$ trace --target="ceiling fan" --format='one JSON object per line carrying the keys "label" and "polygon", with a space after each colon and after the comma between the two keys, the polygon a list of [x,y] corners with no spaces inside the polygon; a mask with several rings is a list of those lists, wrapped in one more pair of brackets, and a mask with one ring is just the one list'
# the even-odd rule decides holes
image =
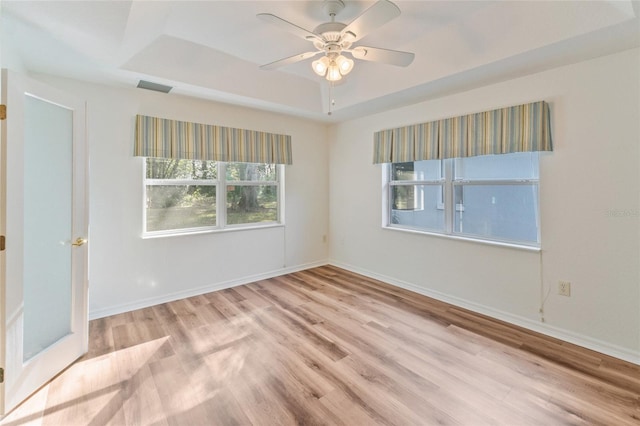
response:
{"label": "ceiling fan", "polygon": [[267,13],[257,14],[258,18],[275,25],[313,43],[316,50],[299,54],[260,66],[264,70],[271,70],[324,54],[320,59],[313,61],[312,68],[314,72],[332,82],[340,80],[353,69],[354,61],[348,57],[343,55],[345,53],[356,59],[383,63],[405,67],[412,63],[415,55],[412,53],[366,46],[352,46],[358,41],[372,31],[400,15],[400,9],[393,3],[387,0],[380,0],[366,10],[350,23],[346,24],[335,21],[335,17],[345,6],[343,0],[325,0],[323,6],[331,20],[319,25],[312,31],[307,30],[275,15]]}

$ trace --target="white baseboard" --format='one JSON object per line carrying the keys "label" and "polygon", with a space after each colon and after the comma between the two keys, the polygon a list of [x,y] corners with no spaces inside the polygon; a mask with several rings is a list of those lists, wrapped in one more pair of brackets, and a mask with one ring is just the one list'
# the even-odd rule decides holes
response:
{"label": "white baseboard", "polygon": [[391,285],[415,292],[440,301],[500,320],[552,337],[589,349],[629,362],[640,365],[640,354],[629,349],[615,345],[541,322],[537,322],[527,318],[505,312],[463,299],[452,296],[407,282],[373,272],[334,260],[329,260],[328,264],[384,282]]}
{"label": "white baseboard", "polygon": [[190,289],[183,291],[175,292],[155,297],[138,300],[134,302],[89,311],[89,320],[92,320],[148,307],[194,296],[238,286],[282,275],[316,267],[326,265],[328,261],[319,261],[285,268],[251,276],[247,276],[236,279]]}

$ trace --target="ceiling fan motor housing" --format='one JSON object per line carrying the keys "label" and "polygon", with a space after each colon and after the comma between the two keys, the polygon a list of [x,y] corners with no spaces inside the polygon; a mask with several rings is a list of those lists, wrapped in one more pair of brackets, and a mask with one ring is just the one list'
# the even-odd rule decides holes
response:
{"label": "ceiling fan motor housing", "polygon": [[353,34],[349,32],[342,34],[342,30],[347,26],[345,24],[338,22],[329,22],[318,25],[314,30],[314,33],[322,36],[324,43],[317,40],[313,43],[318,50],[323,50],[328,53],[331,52],[339,52],[343,49],[348,49],[351,45],[350,38],[351,40]]}
{"label": "ceiling fan motor housing", "polygon": [[313,32],[320,35],[327,41],[339,41],[341,32],[346,26],[345,24],[338,22],[328,22],[319,25],[315,28]]}

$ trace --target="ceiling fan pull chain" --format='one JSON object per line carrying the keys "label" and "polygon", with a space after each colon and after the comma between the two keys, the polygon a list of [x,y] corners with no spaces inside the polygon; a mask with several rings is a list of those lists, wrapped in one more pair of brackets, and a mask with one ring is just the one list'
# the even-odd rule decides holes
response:
{"label": "ceiling fan pull chain", "polygon": [[332,111],[334,106],[335,106],[335,100],[333,97],[333,91],[334,83],[333,81],[329,81],[329,102],[328,115],[332,115]]}

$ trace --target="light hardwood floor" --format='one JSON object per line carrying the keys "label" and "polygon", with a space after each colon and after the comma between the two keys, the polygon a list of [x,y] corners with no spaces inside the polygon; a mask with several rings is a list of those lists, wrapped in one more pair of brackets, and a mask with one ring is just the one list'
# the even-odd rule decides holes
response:
{"label": "light hardwood floor", "polygon": [[277,425],[300,424],[359,425],[382,424],[413,425],[562,425],[567,424],[640,425],[640,367],[555,340],[330,266],[325,266],[90,322],[90,351],[2,421],[2,426],[32,424],[57,425]]}

